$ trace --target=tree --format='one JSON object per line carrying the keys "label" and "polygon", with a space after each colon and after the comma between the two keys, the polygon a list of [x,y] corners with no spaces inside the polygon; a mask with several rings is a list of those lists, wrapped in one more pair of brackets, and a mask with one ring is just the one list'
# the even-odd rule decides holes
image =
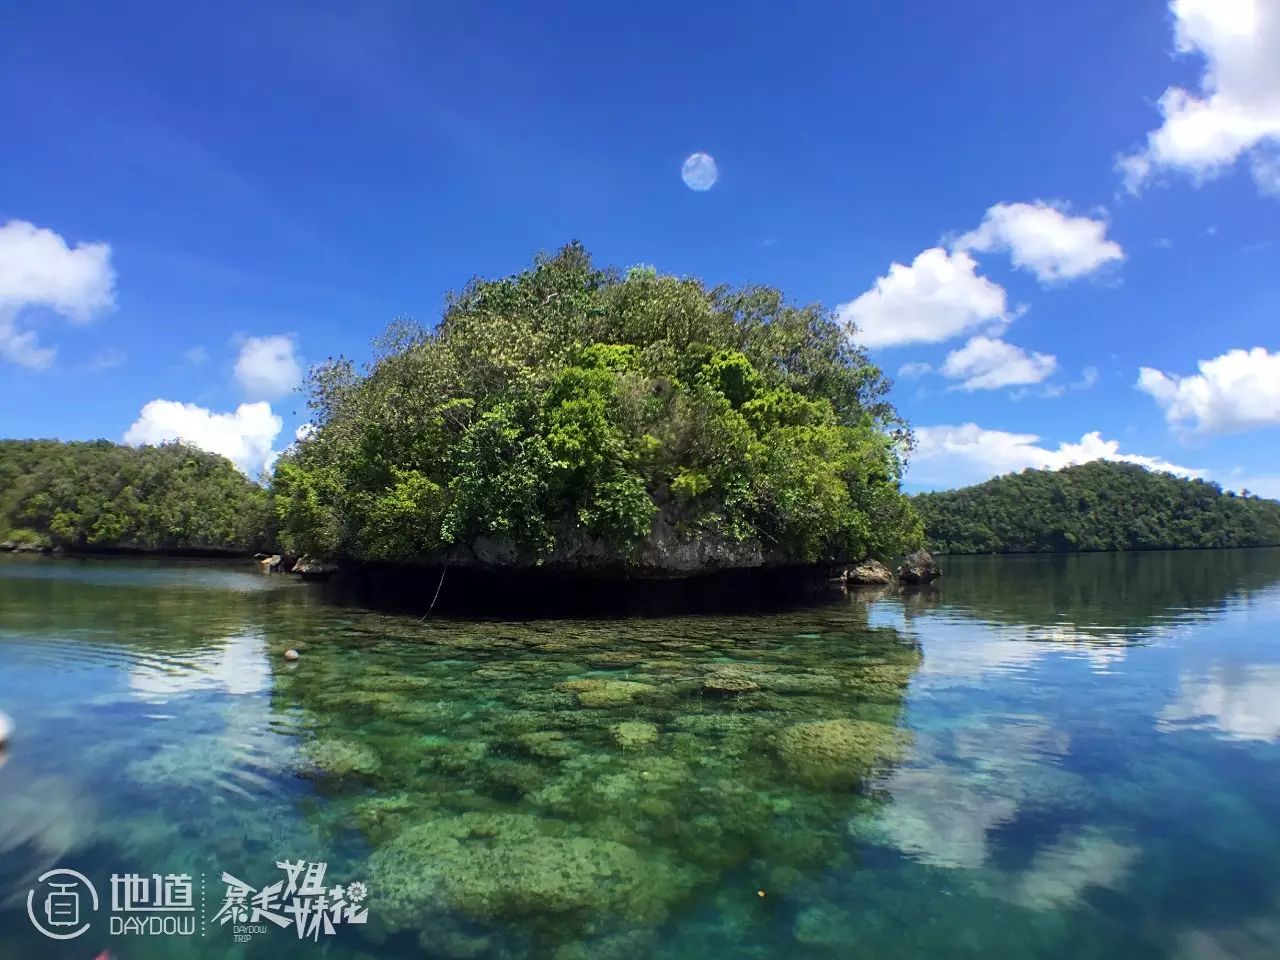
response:
{"label": "tree", "polygon": [[699,281],[636,268],[626,272],[597,268],[581,245],[572,244],[514,277],[472,281],[449,299],[442,322],[429,331],[399,320],[378,343],[378,358],[362,373],[341,357],[317,368],[311,382],[313,432],[280,460],[271,486],[285,546],[334,558],[404,562],[436,558],[485,538],[506,543],[521,562],[539,563],[561,548],[590,539],[625,561],[661,523],[686,543],[710,535],[759,549],[772,563],[811,562],[894,552],[920,541],[921,526],[899,488],[902,452],[910,445],[910,431],[886,399],[889,383],[834,319],[816,305],[797,307],[769,288],[708,289]]}
{"label": "tree", "polygon": [[4,440],[0,442],[0,539],[77,548],[130,548],[146,550],[179,550],[204,549],[249,552],[270,541],[272,524],[265,491],[242,475],[228,459],[179,443],[136,448],[103,441],[66,443],[49,440],[26,441]]}
{"label": "tree", "polygon": [[912,499],[924,522],[928,539],[935,550],[953,553],[1018,553],[1268,546],[1280,544],[1280,502],[1226,495],[1217,484],[1152,472],[1133,464],[1098,461],[1055,471],[1028,470],[959,490],[918,495]]}

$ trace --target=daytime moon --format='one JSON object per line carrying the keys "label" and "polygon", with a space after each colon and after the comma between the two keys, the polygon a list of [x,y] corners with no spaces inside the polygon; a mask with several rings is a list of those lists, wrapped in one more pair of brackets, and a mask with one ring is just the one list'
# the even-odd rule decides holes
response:
{"label": "daytime moon", "polygon": [[709,190],[716,182],[718,178],[718,171],[715,160],[708,154],[701,152],[696,152],[686,158],[682,166],[681,175],[686,186],[693,190],[701,192]]}

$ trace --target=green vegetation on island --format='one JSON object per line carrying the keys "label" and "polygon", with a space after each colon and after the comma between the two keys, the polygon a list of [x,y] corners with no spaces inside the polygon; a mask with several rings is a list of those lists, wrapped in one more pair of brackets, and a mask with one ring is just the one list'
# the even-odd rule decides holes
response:
{"label": "green vegetation on island", "polygon": [[957,490],[916,495],[912,501],[924,523],[931,550],[957,554],[1225,548],[1280,545],[1280,502],[1225,492],[1215,483],[1150,471],[1135,464],[1097,461],[1054,471],[1028,470]]}
{"label": "green vegetation on island", "polygon": [[635,572],[693,573],[716,568],[818,562],[894,554],[919,543],[922,528],[898,484],[910,432],[886,398],[889,383],[832,316],[817,306],[792,306],[773,288],[727,289],[638,267],[626,272],[596,268],[583,248],[573,244],[518,275],[493,281],[475,280],[449,299],[442,323],[430,330],[398,323],[379,341],[379,358],[362,374],[343,358],[320,365],[311,376],[314,431],[278,461],[271,486],[285,550],[326,558],[402,563],[429,560],[509,566],[615,567]]}
{"label": "green vegetation on island", "polygon": [[248,553],[267,541],[269,510],[266,492],[239,472],[228,459],[178,443],[134,448],[104,441],[66,443],[52,440],[0,440],[0,542],[39,548],[58,546],[71,549],[119,549],[157,551],[208,551]]}

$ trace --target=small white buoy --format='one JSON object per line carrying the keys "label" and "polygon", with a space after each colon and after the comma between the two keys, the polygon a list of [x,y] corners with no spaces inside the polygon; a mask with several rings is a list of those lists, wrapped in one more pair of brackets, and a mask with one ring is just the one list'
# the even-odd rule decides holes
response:
{"label": "small white buoy", "polygon": [[300,654],[296,649],[290,648],[284,652],[284,658],[288,661],[296,661],[300,658]]}
{"label": "small white buoy", "polygon": [[0,712],[0,749],[4,748],[8,743],[13,731],[13,722],[7,714]]}

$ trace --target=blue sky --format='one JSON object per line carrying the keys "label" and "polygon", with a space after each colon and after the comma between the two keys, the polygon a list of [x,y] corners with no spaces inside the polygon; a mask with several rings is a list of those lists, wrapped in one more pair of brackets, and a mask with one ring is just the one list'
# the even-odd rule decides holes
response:
{"label": "blue sky", "polygon": [[[1139,458],[1280,497],[1280,0],[1084,0],[1078,3],[726,4],[493,5],[355,4],[87,4],[53,1],[10,8],[0,39],[0,435],[155,441],[180,434],[257,470],[306,420],[302,396],[288,391],[306,364],[340,352],[364,360],[370,339],[397,314],[434,322],[445,294],[473,276],[521,270],[536,252],[580,238],[601,262],[780,287],[796,301],[821,301],[864,328],[858,336],[895,381],[894,398],[921,436],[907,479],[912,487],[954,486],[1010,470],[1105,456]],[[680,165],[697,150],[714,156],[720,178],[705,192],[685,187]]]}

